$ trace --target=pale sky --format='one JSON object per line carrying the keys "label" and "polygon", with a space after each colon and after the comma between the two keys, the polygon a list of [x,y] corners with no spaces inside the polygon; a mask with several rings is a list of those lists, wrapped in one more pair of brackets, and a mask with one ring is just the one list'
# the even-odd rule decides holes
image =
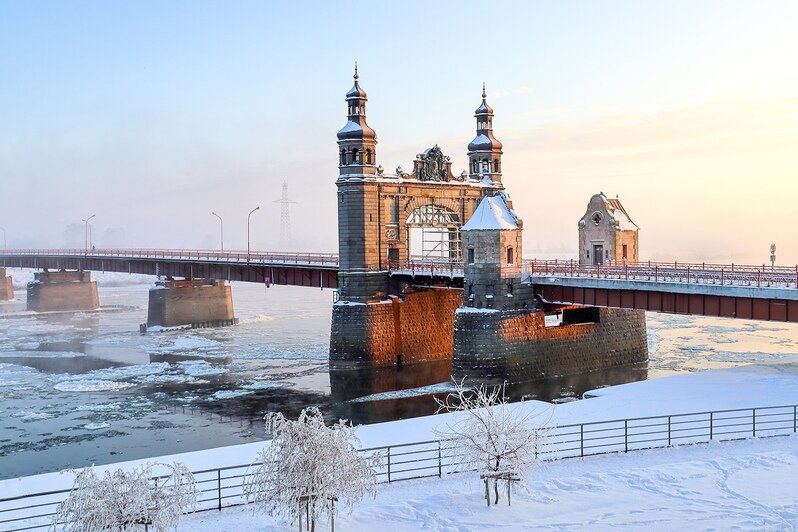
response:
{"label": "pale sky", "polygon": [[350,88],[353,62],[359,61],[362,87],[369,93],[367,119],[378,135],[377,160],[388,170],[410,167],[416,154],[437,143],[452,158],[454,174],[466,168],[466,146],[473,136],[483,80],[495,114],[495,136],[504,143],[503,180],[524,223],[525,256],[576,256],[577,223],[593,193],[617,194],[640,228],[641,259],[763,263],[775,241],[779,264],[798,264],[798,65],[798,2],[669,1],[589,2],[191,2],[38,2],[0,0],[0,227],[6,229],[9,247],[64,246],[66,227],[92,214],[95,244],[134,247],[217,247],[219,212],[225,220],[225,247],[246,247],[246,215],[253,207],[252,247],[272,250],[278,246],[280,185],[287,180],[292,200],[292,226],[295,250],[336,251],[337,132],[346,121],[345,92]]}

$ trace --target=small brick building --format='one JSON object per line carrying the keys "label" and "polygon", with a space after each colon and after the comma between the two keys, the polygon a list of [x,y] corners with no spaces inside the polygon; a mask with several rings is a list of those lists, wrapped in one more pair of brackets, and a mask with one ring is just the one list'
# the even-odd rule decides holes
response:
{"label": "small brick building", "polygon": [[580,220],[578,225],[579,243],[579,264],[601,265],[611,261],[624,262],[639,262],[639,252],[638,239],[639,227],[633,222],[618,198],[607,198],[602,192],[591,197],[584,215]]}

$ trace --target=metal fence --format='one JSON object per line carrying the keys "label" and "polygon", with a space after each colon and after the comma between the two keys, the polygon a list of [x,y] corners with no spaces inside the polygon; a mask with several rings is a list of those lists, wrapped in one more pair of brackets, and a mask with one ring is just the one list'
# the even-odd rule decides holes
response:
{"label": "metal fence", "polygon": [[[565,425],[541,428],[541,440],[538,451],[540,460],[553,460],[697,443],[789,435],[798,431],[798,405],[787,405],[643,417]],[[376,471],[379,484],[406,480],[441,476],[475,469],[476,465],[465,460],[464,451],[451,440],[431,440],[404,444],[366,448],[358,451],[365,456],[380,455],[383,463]],[[65,499],[70,489],[20,495],[0,499],[0,531],[9,532],[47,529],[58,503]],[[217,510],[246,503],[242,486],[249,464],[193,471],[200,492],[196,511]]]}
{"label": "metal fence", "polygon": [[798,288],[798,265],[787,267],[781,266],[696,263],[664,262],[643,262],[609,261],[600,265],[582,264],[573,260],[528,260],[523,263],[523,273],[533,276],[549,276],[646,281],[728,286]]}

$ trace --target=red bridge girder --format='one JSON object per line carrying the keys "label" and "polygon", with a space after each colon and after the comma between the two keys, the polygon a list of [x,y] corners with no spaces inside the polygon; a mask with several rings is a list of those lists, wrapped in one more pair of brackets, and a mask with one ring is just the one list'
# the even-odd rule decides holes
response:
{"label": "red bridge girder", "polygon": [[536,285],[535,290],[547,305],[554,307],[578,305],[634,309],[677,314],[688,314],[708,316],[798,323],[798,301],[774,299],[678,293],[648,290],[607,288],[588,288],[550,284]]}

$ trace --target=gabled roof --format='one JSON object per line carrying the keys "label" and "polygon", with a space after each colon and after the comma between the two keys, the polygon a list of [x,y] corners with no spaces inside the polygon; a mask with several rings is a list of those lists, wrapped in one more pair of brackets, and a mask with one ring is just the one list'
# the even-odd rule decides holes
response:
{"label": "gabled roof", "polygon": [[505,200],[503,193],[496,196],[488,196],[484,197],[471,217],[466,224],[462,226],[461,231],[480,230],[499,230],[518,229],[517,217]]}
{"label": "gabled roof", "polygon": [[631,219],[618,198],[613,199],[604,197],[605,205],[609,213],[615,218],[618,223],[618,228],[623,231],[628,230],[638,230],[639,228]]}

